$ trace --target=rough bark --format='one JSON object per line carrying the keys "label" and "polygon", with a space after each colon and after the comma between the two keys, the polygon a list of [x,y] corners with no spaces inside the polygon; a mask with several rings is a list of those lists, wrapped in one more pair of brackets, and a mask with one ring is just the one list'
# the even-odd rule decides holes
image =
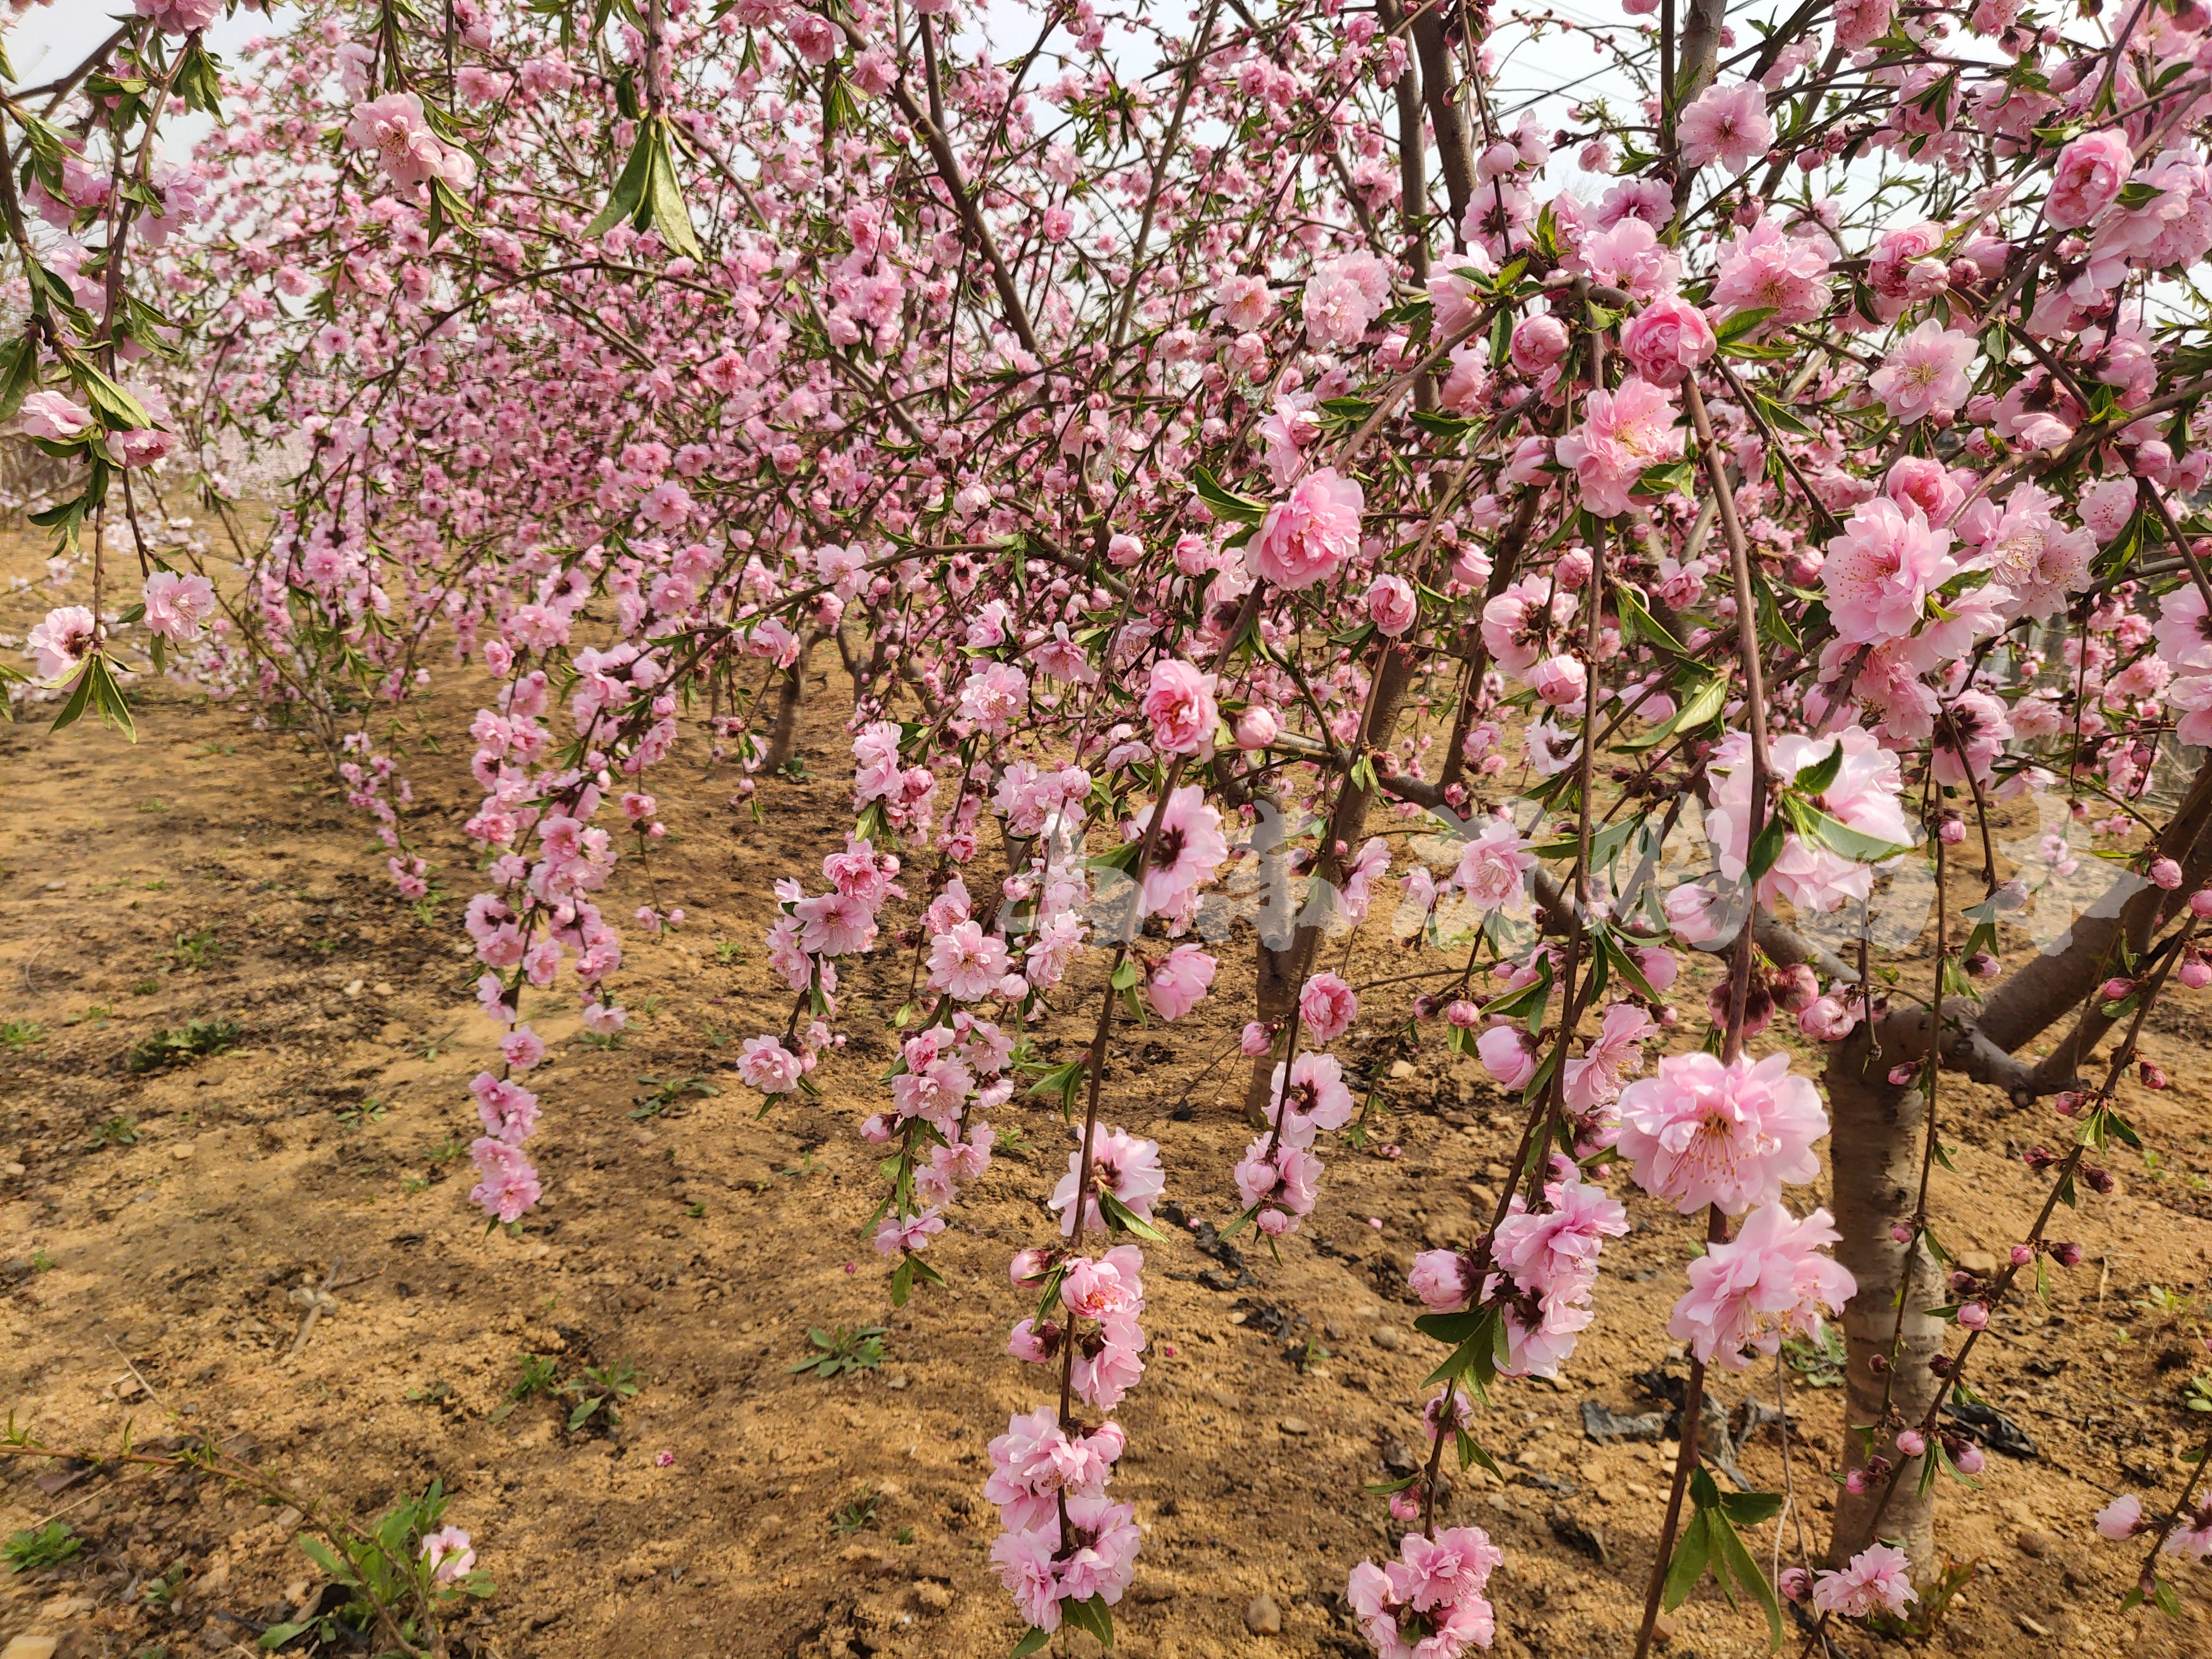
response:
{"label": "rough bark", "polygon": [[1437,147],[1440,169],[1449,204],[1450,230],[1455,240],[1475,187],[1474,149],[1468,116],[1457,94],[1458,82],[1439,9],[1425,5],[1411,25],[1422,89]]}
{"label": "rough bark", "polygon": [[[1834,1253],[1857,1283],[1842,1320],[1848,1357],[1844,1468],[1864,1468],[1869,1449],[1853,1430],[1881,1422],[1885,1393],[1899,1413],[1899,1426],[1921,1420],[1933,1399],[1936,1381],[1927,1363],[1942,1347],[1944,1327],[1922,1310],[1938,1303],[1936,1267],[1923,1248],[1895,1243],[1889,1229],[1911,1214],[1918,1186],[1925,1114],[1924,1097],[1886,1081],[1890,1061],[1863,1027],[1831,1050],[1825,1077],[1831,1105],[1833,1212],[1841,1239]],[[1905,1471],[1880,1520],[1878,1535],[1906,1549],[1918,1577],[1935,1567],[1933,1495],[1919,1498],[1917,1462]],[[1864,1495],[1839,1491],[1829,1547],[1830,1564],[1840,1566],[1874,1539],[1881,1486],[1876,1482]],[[1888,1356],[1899,1319],[1900,1288],[1903,1323],[1893,1379],[1876,1372],[1876,1359]],[[1878,1432],[1871,1447],[1895,1464],[1900,1460],[1893,1435]]]}
{"label": "rough bark", "polygon": [[772,771],[787,763],[795,753],[799,719],[804,704],[805,683],[811,650],[819,635],[811,628],[802,632],[797,655],[779,689],[775,716],[769,736],[763,766]]}

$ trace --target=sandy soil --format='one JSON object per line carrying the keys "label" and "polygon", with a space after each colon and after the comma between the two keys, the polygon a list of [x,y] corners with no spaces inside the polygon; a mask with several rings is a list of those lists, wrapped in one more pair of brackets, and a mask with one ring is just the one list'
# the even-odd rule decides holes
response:
{"label": "sandy soil", "polygon": [[[441,1480],[500,1594],[453,1633],[460,1650],[502,1656],[998,1656],[1019,1629],[988,1565],[984,1443],[1043,1395],[1001,1346],[1021,1303],[1005,1277],[1010,1251],[1049,1236],[1042,1204],[1067,1141],[1041,1103],[1002,1115],[1028,1142],[999,1161],[932,1252],[951,1281],[896,1313],[861,1226],[878,1195],[857,1121],[872,1109],[910,963],[889,947],[848,976],[849,1048],[823,1070],[824,1098],[756,1115],[729,1070],[739,1039],[781,1019],[761,947],[773,877],[810,870],[850,817],[836,783],[768,781],[764,825],[728,805],[732,777],[681,754],[653,780],[673,833],[650,865],[623,861],[611,908],[681,902],[690,924],[662,942],[632,939],[622,987],[637,1025],[619,1049],[586,1047],[565,1000],[529,1011],[553,1045],[538,1155],[550,1196],[516,1237],[486,1232],[467,1193],[468,1078],[493,1051],[458,924],[470,877],[460,824],[471,804],[450,702],[432,711],[441,753],[401,721],[418,803],[410,820],[448,895],[427,921],[392,894],[371,837],[314,755],[173,685],[142,688],[138,744],[86,724],[50,740],[39,723],[0,729],[0,1013],[16,1038],[0,1053],[0,1401],[46,1443],[112,1448],[123,1436],[207,1435],[364,1516]],[[1462,1243],[1513,1142],[1506,1106],[1475,1067],[1352,1046],[1375,1086],[1376,1149],[1336,1148],[1313,1225],[1235,1272],[1188,1236],[1151,1251],[1152,1370],[1120,1413],[1132,1440],[1115,1487],[1148,1529],[1141,1569],[1116,1621],[1130,1659],[1364,1652],[1339,1599],[1347,1567],[1395,1541],[1380,1499],[1360,1495],[1410,1440],[1433,1346],[1413,1333],[1401,1271],[1424,1243]],[[2114,1616],[2135,1555],[2091,1539],[2088,1518],[2112,1490],[2177,1487],[2212,1283],[2203,1015],[2191,1005],[2159,1015],[2148,1047],[2176,1081],[2136,1113],[2162,1165],[2124,1164],[2124,1204],[2092,1200],[2075,1226],[2089,1255],[2042,1309],[2003,1313],[1979,1385],[2033,1437],[2033,1460],[1993,1457],[1980,1489],[1946,1496],[1943,1542],[1979,1573],[1935,1639],[1950,1653],[2212,1654],[2203,1571],[2181,1571],[2189,1620]],[[1649,1410],[1634,1376],[1668,1366],[1664,1322],[1695,1241],[1691,1223],[1632,1198],[1633,1234],[1607,1249],[1598,1316],[1561,1384],[1509,1387],[1481,1433],[1513,1465],[1511,1484],[1461,1480],[1453,1515],[1489,1528],[1508,1553],[1494,1589],[1508,1656],[1625,1653],[1660,1520],[1666,1449],[1587,1439],[1581,1405]],[[320,1582],[278,1513],[208,1480],[110,1472],[50,1496],[19,1459],[0,1469],[0,1533],[60,1515],[87,1543],[62,1567],[0,1577],[0,1635],[52,1634],[63,1656],[240,1652]],[[1173,1198],[1193,1219],[1233,1214],[1242,1075],[1189,1082],[1245,1018],[1251,965],[1240,946],[1194,1022],[1116,1045],[1106,1118],[1161,1140]],[[1947,1080],[1958,1174],[1936,1176],[1943,1232],[1960,1247],[1997,1251],[2024,1230],[2040,1193],[2016,1158],[2050,1124]],[[526,1352],[551,1358],[562,1376],[626,1361],[642,1383],[617,1429],[567,1432],[564,1402],[541,1395],[501,1411]],[[1763,1631],[1706,1589],[1680,1613],[1668,1652],[1718,1659],[1763,1650]],[[831,1382],[789,1375],[812,1327],[884,1325],[885,1363]],[[134,1044],[202,1017],[240,1022],[240,1047],[143,1074],[127,1068]],[[1800,1447],[1783,1547],[1826,1536],[1826,1479]],[[1791,1415],[1817,1454],[1833,1445],[1838,1401],[1792,1373]],[[1782,1489],[1781,1447],[1767,1429],[1740,1452],[1746,1477]],[[835,776],[842,749],[827,698],[808,717],[817,768]],[[296,1353],[300,1290],[329,1283],[336,1302]],[[18,592],[3,612],[17,635],[47,599]],[[1729,1406],[1774,1382],[1758,1374],[1720,1385]],[[149,1580],[181,1566],[168,1607],[149,1605]],[[1260,1596],[1279,1611],[1278,1634],[1246,1628]],[[1361,945],[1355,980],[1401,960]]]}

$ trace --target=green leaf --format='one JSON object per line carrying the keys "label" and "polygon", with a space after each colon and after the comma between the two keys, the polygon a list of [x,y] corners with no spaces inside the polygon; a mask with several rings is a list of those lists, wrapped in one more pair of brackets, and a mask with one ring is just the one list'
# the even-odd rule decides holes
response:
{"label": "green leaf", "polygon": [[1844,758],[1844,745],[1839,739],[1826,757],[1820,761],[1800,769],[1792,780],[1791,787],[1808,797],[1818,797],[1832,786],[1839,775]]}
{"label": "green leaf", "polygon": [[1801,799],[1786,794],[1782,799],[1783,811],[1799,834],[1856,863],[1879,863],[1912,851],[1911,848],[1893,843],[1857,831]]}
{"label": "green leaf", "polygon": [[1362,1490],[1365,1494],[1386,1496],[1407,1490],[1419,1482],[1421,1476],[1418,1472],[1392,1481],[1364,1485]]}
{"label": "green leaf", "polygon": [[1256,525],[1265,518],[1267,509],[1265,504],[1226,489],[1207,467],[1199,466],[1193,469],[1193,483],[1195,494],[1217,518]]}
{"label": "green leaf", "polygon": [[294,1623],[281,1623],[271,1626],[263,1632],[258,1641],[258,1646],[263,1650],[273,1651],[300,1635],[313,1627],[313,1621]]}
{"label": "green leaf", "polygon": [[653,167],[655,136],[649,124],[639,126],[632,151],[605,206],[585,229],[586,238],[596,238],[623,221],[634,216],[645,199]]}
{"label": "green leaf", "polygon": [[78,673],[72,695],[50,727],[50,733],[58,732],[73,724],[81,718],[90,699],[92,690],[92,675],[91,664],[96,658],[89,659]]}
{"label": "green leaf", "polygon": [[1629,751],[1639,751],[1658,747],[1679,735],[1696,731],[1718,717],[1727,700],[1729,684],[1726,676],[1713,675],[1704,678],[1681,702],[1675,714],[1650,732],[1618,743],[1614,747]]}
{"label": "green leaf", "polygon": [[914,1279],[915,1259],[910,1255],[902,1259],[892,1277],[890,1287],[890,1297],[894,1308],[903,1308],[911,1295]]}
{"label": "green leaf", "polygon": [[1638,636],[1678,659],[1688,656],[1685,647],[1652,617],[1641,596],[1623,584],[1613,588],[1611,594],[1624,624],[1624,634],[1631,641]]}
{"label": "green leaf", "polygon": [[[1759,1601],[1767,1615],[1771,1651],[1778,1651],[1784,1641],[1784,1624],[1778,1600],[1761,1568],[1746,1548],[1727,1514],[1726,1499],[1707,1512],[1711,1536],[1721,1561],[1725,1563],[1729,1573]],[[1780,1501],[1778,1497],[1773,1500],[1778,1511]],[[1763,1497],[1768,1494],[1745,1494]]]}
{"label": "green leaf", "polygon": [[1063,1602],[1062,1613],[1065,1620],[1093,1635],[1106,1647],[1111,1648],[1115,1640],[1110,1610],[1102,1595],[1095,1595],[1082,1602]]}
{"label": "green leaf", "polygon": [[1110,1224],[1117,1230],[1132,1233],[1152,1242],[1165,1243],[1165,1236],[1110,1192],[1100,1192],[1097,1196],[1102,1212]]}
{"label": "green leaf", "polygon": [[668,125],[664,118],[655,123],[658,137],[650,170],[646,210],[652,227],[674,252],[696,260],[701,255],[701,250],[678,177]]}
{"label": "green leaf", "polygon": [[1785,839],[1784,815],[1777,811],[1770,816],[1751,843],[1747,872],[1748,879],[1755,883],[1771,871],[1784,848]]}
{"label": "green leaf", "polygon": [[1753,409],[1768,426],[1798,435],[1813,436],[1814,429],[1811,425],[1790,409],[1754,389],[1745,387],[1746,395]]}
{"label": "green leaf", "polygon": [[24,335],[0,350],[0,421],[12,418],[19,410],[26,396],[37,386],[39,362],[36,341]]}
{"label": "green leaf", "polygon": [[1689,493],[1692,489],[1697,468],[1694,461],[1684,460],[1645,469],[1639,477],[1636,489],[1638,494],[1661,495],[1671,493]]}
{"label": "green leaf", "polygon": [[1680,1606],[1705,1572],[1711,1558],[1711,1544],[1705,1511],[1696,1509],[1680,1535],[1662,1586],[1662,1607],[1670,1612]]}
{"label": "green leaf", "polygon": [[2118,199],[2119,206],[2127,210],[2139,210],[2166,193],[2162,189],[2142,181],[2132,181],[2123,186]]}
{"label": "green leaf", "polygon": [[1029,1628],[1010,1653],[1009,1659],[1025,1659],[1046,1648],[1051,1641],[1051,1632],[1033,1626]]}
{"label": "green leaf", "polygon": [[1736,312],[1716,326],[1713,331],[1717,344],[1723,348],[1738,341],[1754,331],[1777,313],[1778,307],[1759,307]]}
{"label": "green leaf", "polygon": [[354,1585],[358,1581],[352,1567],[336,1554],[319,1539],[303,1532],[295,1538],[298,1547],[325,1572],[341,1583]]}
{"label": "green leaf", "polygon": [[1431,1313],[1417,1316],[1413,1322],[1416,1329],[1438,1341],[1455,1346],[1466,1341],[1488,1318],[1487,1310],[1477,1309],[1449,1313]]}
{"label": "green leaf", "polygon": [[92,409],[106,429],[119,431],[147,429],[157,424],[135,398],[88,362],[78,357],[69,364],[71,379],[82,389]]}

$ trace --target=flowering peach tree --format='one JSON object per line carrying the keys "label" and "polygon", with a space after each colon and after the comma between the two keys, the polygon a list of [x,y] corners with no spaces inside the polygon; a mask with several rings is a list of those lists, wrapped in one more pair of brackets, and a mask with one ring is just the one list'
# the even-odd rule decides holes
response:
{"label": "flowering peach tree", "polygon": [[[1073,1135],[1045,1236],[1009,1264],[1036,1310],[1007,1334],[1038,1401],[989,1445],[998,1569],[1032,1653],[1066,1626],[1108,1640],[1142,1539],[1111,1483],[1146,1352],[1144,1272],[1171,1159],[1118,1125],[1148,1105],[1104,1073],[1114,1033],[1237,996],[1251,1133],[1223,1231],[1296,1236],[1363,1115],[1337,1046],[1360,1024],[1484,1066],[1519,1140],[1496,1211],[1408,1275],[1437,1352],[1418,1471],[1374,1497],[1404,1528],[1395,1558],[1346,1564],[1347,1600],[1378,1653],[1444,1659],[1491,1642],[1496,1545],[1449,1513],[1445,1462],[1489,1464],[1485,1415],[1522,1378],[1553,1376],[1593,1319],[1628,1183],[1705,1227],[1666,1330],[1693,1362],[1638,1646],[1706,1573],[1783,1620],[1896,1620],[1933,1581],[1935,1497],[1982,1459],[1952,1425],[1992,1315],[2080,1260],[2063,1219],[2112,1191],[2151,1007],[2212,981],[2197,933],[2212,908],[2212,588],[2203,560],[2212,21],[2200,0],[2135,0],[2052,22],[2004,0],[1966,6],[1633,0],[1595,24],[1404,0],[1155,7],[856,0],[319,0],[224,64],[205,45],[217,0],[145,0],[74,74],[5,99],[13,335],[0,348],[0,410],[72,479],[36,516],[92,592],[33,628],[17,697],[128,725],[134,678],[182,673],[320,741],[410,896],[434,874],[408,829],[409,783],[368,716],[466,673],[480,878],[465,915],[503,1064],[477,1078],[476,1204],[512,1225],[543,1195],[524,986],[572,989],[591,1032],[621,1031],[623,933],[681,926],[679,908],[613,911],[620,871],[665,834],[652,774],[679,750],[726,769],[743,812],[793,757],[813,662],[842,665],[854,825],[777,884],[768,959],[783,990],[738,1065],[769,1106],[834,1076],[885,1171],[872,1234],[899,1304],[937,1282],[931,1242],[992,1162],[994,1118],[1058,1109]],[[1698,1455],[1704,1389],[1839,1318],[1850,1359],[1833,1535],[1772,1585],[1744,1537],[1780,1500],[1717,1488]],[[1962,1269],[1929,1219],[1929,1182],[1960,1075],[2049,1117],[2027,1158],[2049,1199],[1992,1275]],[[2121,1497],[2096,1526],[2143,1551],[2137,1600],[2179,1608],[2167,1564],[2212,1550],[2202,1449],[2183,1491]],[[884,949],[913,960],[888,1079],[842,1066],[841,963]],[[143,526],[168,493],[218,514],[231,549],[170,564]],[[1323,965],[1321,943],[1365,927],[1400,942],[1411,969],[1357,985]],[[1514,91],[1513,58],[1574,49],[1601,73],[1548,98]],[[253,514],[225,471],[246,453],[276,477]],[[1773,1039],[1785,1018],[1827,1055],[1816,1080]],[[1698,953],[1712,965],[1702,1007],[1667,1000]],[[156,129],[196,111],[207,136],[173,157]],[[1048,1064],[1035,1038],[1073,1021],[1081,1055]],[[1881,964],[1932,938],[1918,983]],[[1832,1208],[1807,1202],[1829,1139]]]}

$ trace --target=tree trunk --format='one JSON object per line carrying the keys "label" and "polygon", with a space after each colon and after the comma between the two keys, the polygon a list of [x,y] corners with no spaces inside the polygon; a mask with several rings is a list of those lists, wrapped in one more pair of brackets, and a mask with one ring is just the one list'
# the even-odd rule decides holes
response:
{"label": "tree trunk", "polygon": [[[1283,825],[1279,798],[1271,787],[1256,791],[1254,845],[1260,860],[1262,887],[1255,918],[1257,937],[1257,977],[1255,1018],[1261,1023],[1289,1020],[1299,981],[1293,961],[1297,932],[1283,839]],[[1255,1124],[1264,1122],[1271,1103],[1273,1057],[1264,1054],[1255,1060],[1248,1082],[1246,1115]]]}
{"label": "tree trunk", "polygon": [[819,635],[809,628],[800,636],[798,653],[780,690],[775,718],[770,735],[763,766],[771,772],[788,763],[795,751],[798,723],[804,701],[805,682],[811,649]]}
{"label": "tree trunk", "polygon": [[[1887,1082],[1889,1064],[1864,1024],[1831,1050],[1826,1073],[1832,1120],[1831,1150],[1838,1261],[1852,1273],[1857,1286],[1842,1316],[1848,1359],[1843,1466],[1847,1473],[1864,1467],[1870,1449],[1895,1464],[1901,1461],[1891,1431],[1879,1429],[1869,1449],[1855,1430],[1881,1423],[1886,1396],[1899,1416],[1896,1427],[1919,1423],[1934,1397],[1937,1380],[1927,1363],[1943,1346],[1943,1324],[1923,1311],[1942,1302],[1936,1266],[1923,1247],[1901,1245],[1891,1237],[1892,1225],[1910,1221],[1918,1188],[1926,1115],[1924,1096]],[[1828,1553],[1830,1564],[1839,1567],[1878,1536],[1904,1547],[1919,1577],[1934,1568],[1934,1496],[1918,1497],[1918,1464],[1911,1462],[1876,1523],[1882,1483],[1875,1482],[1864,1495],[1839,1491]],[[1893,1334],[1899,1336],[1891,1377],[1875,1368],[1889,1356]]]}

